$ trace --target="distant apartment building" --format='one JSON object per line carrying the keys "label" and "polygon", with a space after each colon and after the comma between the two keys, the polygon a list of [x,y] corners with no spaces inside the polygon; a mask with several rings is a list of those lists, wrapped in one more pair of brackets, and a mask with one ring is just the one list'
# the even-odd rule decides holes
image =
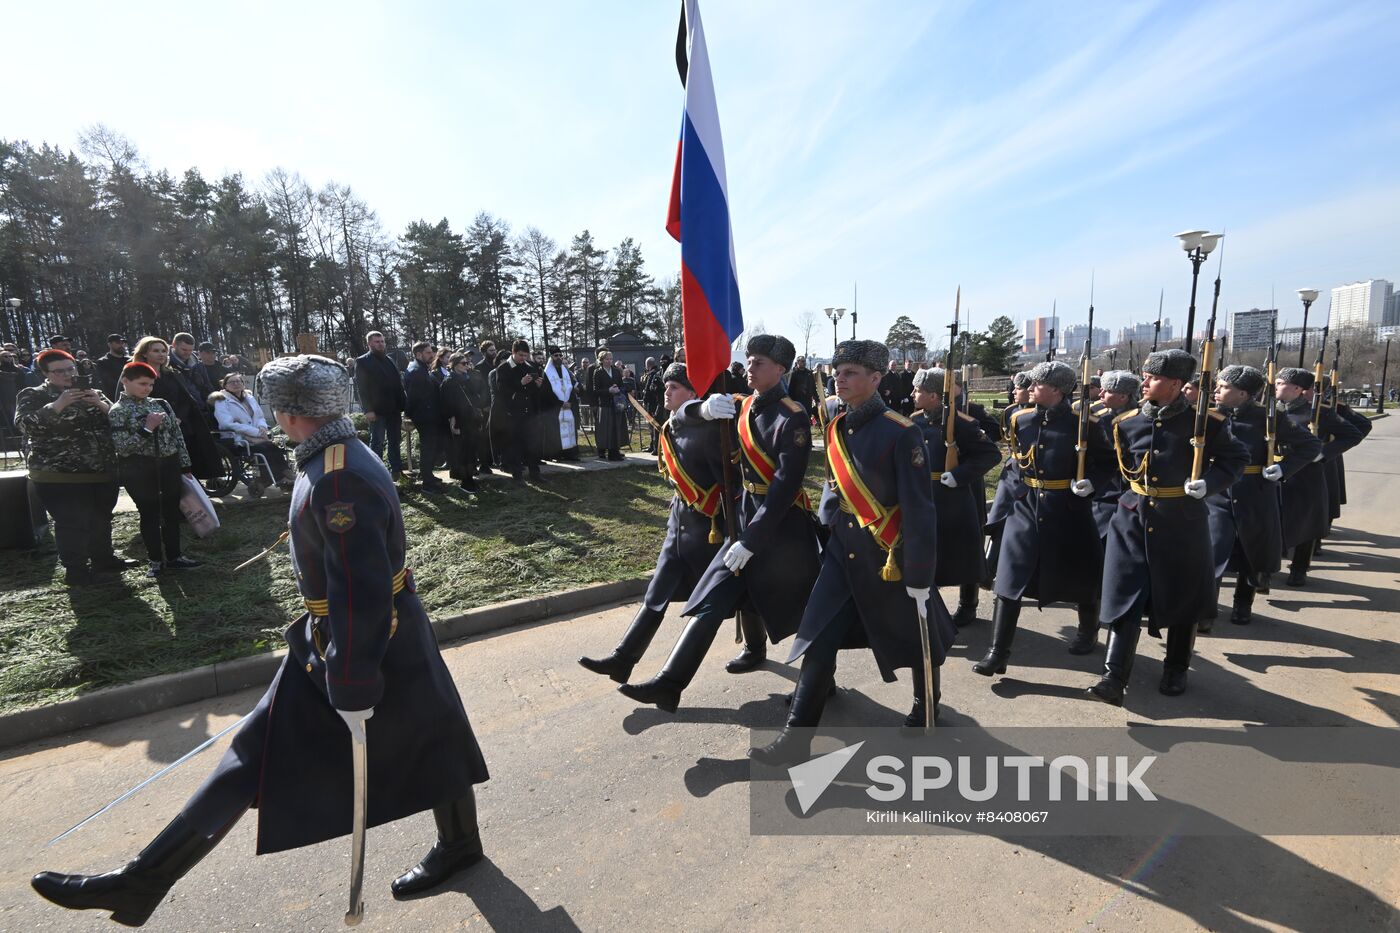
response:
{"label": "distant apartment building", "polygon": [[1064,347],[1064,341],[1058,334],[1059,324],[1058,317],[1039,317],[1025,320],[1024,324],[1022,352],[1029,354],[1045,354],[1053,342],[1056,347]]}
{"label": "distant apartment building", "polygon": [[1230,341],[1234,351],[1267,350],[1270,344],[1271,336],[1276,332],[1278,315],[1277,309],[1254,309],[1246,311],[1231,312]]}
{"label": "distant apartment building", "polygon": [[1387,304],[1383,322],[1383,326],[1396,326],[1400,325],[1400,291],[1394,291]]}
{"label": "distant apartment building", "polygon": [[1373,279],[1332,288],[1329,321],[1330,327],[1337,330],[1356,327],[1372,327],[1382,325],[1394,292],[1392,283],[1383,279]]}
{"label": "distant apartment building", "polygon": [[[1089,328],[1087,324],[1067,326],[1064,330],[1063,340],[1058,341],[1060,346],[1073,350],[1078,347],[1081,352],[1084,342],[1089,336]],[[1092,347],[1100,349],[1108,345],[1111,339],[1110,333],[1106,328],[1093,327]]]}
{"label": "distant apartment building", "polygon": [[[1278,330],[1278,340],[1282,349],[1297,351],[1303,336],[1303,327],[1291,327]],[[1309,326],[1306,331],[1306,347],[1315,351],[1323,336],[1323,328]]]}
{"label": "distant apartment building", "polygon": [[[1155,318],[1153,321],[1131,325],[1119,330],[1118,345],[1126,347],[1131,340],[1136,347],[1146,347],[1150,349],[1153,343],[1156,323]],[[1165,344],[1173,340],[1173,332],[1170,319],[1163,319],[1161,333],[1159,339],[1159,344]]]}

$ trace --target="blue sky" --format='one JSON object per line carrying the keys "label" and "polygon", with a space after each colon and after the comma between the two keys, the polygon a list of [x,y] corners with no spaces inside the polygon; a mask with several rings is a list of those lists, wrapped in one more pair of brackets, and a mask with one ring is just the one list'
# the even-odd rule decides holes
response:
{"label": "blue sky", "polygon": [[[1294,289],[1400,275],[1400,3],[1190,3],[752,2],[701,0],[725,138],[736,253],[746,321],[792,333],[799,312],[849,303],[859,281],[862,337],[880,337],[900,313],[935,333],[947,323],[958,284],[975,328],[1004,312],[1018,322],[1058,304],[1065,325],[1082,321],[1095,274],[1097,322],[1109,327],[1155,318],[1158,288],[1166,287],[1166,315],[1183,325],[1191,275],[1172,233],[1191,228],[1227,229],[1222,310],[1266,306],[1274,288],[1288,324],[1302,318]],[[447,217],[459,230],[481,209],[564,241],[586,226],[605,245],[635,236],[654,275],[674,275],[680,251],[662,230],[681,101],[672,54],[679,2],[394,3],[129,3],[12,4],[8,6],[0,135],[73,147],[80,129],[99,120],[133,138],[153,167],[241,172],[253,182],[279,164],[317,183],[350,183],[395,232],[413,219]]]}

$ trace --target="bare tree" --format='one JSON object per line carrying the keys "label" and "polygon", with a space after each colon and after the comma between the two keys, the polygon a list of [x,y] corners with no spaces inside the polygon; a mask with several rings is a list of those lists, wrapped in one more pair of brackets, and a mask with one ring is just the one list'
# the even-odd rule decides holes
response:
{"label": "bare tree", "polygon": [[800,338],[803,349],[803,356],[810,356],[810,342],[819,325],[819,321],[815,312],[808,310],[800,313],[797,318],[797,333]]}

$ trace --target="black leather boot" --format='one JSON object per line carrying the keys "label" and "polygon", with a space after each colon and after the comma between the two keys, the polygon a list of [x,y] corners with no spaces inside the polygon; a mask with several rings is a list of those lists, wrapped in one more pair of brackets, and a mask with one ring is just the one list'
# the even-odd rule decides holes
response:
{"label": "black leather boot", "polygon": [[623,683],[618,691],[640,703],[650,704],[670,713],[676,712],[683,691],[690,684],[712,643],[723,620],[697,617],[689,621],[659,674],[646,682],[639,684]]}
{"label": "black leather boot", "polygon": [[1258,572],[1253,575],[1252,586],[1260,594],[1265,595],[1269,595],[1271,590],[1271,580],[1272,574],[1265,572]]}
{"label": "black leather boot", "polygon": [[609,656],[599,659],[580,657],[578,663],[588,670],[608,676],[618,683],[626,683],[630,677],[633,669],[645,652],[664,618],[664,611],[654,610],[642,605],[619,643]]}
{"label": "black leather boot", "polygon": [[1096,649],[1099,624],[1097,603],[1078,605],[1078,623],[1077,632],[1068,645],[1068,652],[1073,655],[1086,655],[1091,653]]}
{"label": "black leather boot", "polygon": [[1303,587],[1307,585],[1307,576],[1313,556],[1315,542],[1306,542],[1306,543],[1295,546],[1287,583],[1291,587]]}
{"label": "black leather boot", "polygon": [[1099,681],[1086,691],[1091,697],[1114,706],[1122,706],[1135,656],[1136,648],[1141,632],[1141,623],[1138,618],[1115,622],[1110,630],[1105,663],[1105,670]]}
{"label": "black leather boot", "polygon": [[766,658],[766,629],[761,617],[750,610],[738,610],[738,618],[744,641],[744,647],[740,654],[726,664],[726,671],[733,674],[749,672],[761,666]]}
{"label": "black leather boot", "polygon": [[1230,622],[1239,625],[1248,625],[1252,620],[1252,606],[1256,590],[1251,583],[1248,575],[1243,573],[1238,576]]}
{"label": "black leather boot", "polygon": [[484,856],[478,825],[474,791],[469,789],[464,796],[448,804],[435,807],[433,811],[439,837],[433,847],[420,863],[391,883],[391,892],[398,897],[424,892],[442,884],[464,869],[479,862]]}
{"label": "black leather boot", "polygon": [[[914,669],[913,674],[914,701],[910,711],[904,722],[905,727],[915,729],[921,729],[926,727],[926,702],[923,681],[923,671],[921,667]],[[936,665],[933,669],[934,720],[936,723],[939,713],[939,704],[941,700],[941,668]]]}
{"label": "black leather boot", "polygon": [[1215,596],[1211,613],[1208,617],[1198,620],[1196,627],[1197,631],[1202,634],[1208,634],[1212,631],[1214,622],[1219,613],[1219,598],[1222,580],[1218,577],[1215,582]]}
{"label": "black leather boot", "polygon": [[60,906],[74,910],[95,909],[110,911],[112,920],[127,926],[142,926],[174,884],[215,847],[238,820],[232,820],[214,836],[207,838],[196,830],[180,814],[136,857],[121,869],[95,876],[73,875],[42,871],[31,879],[32,887],[44,898]]}
{"label": "black leather boot", "polygon": [[805,762],[811,755],[811,730],[819,725],[824,706],[834,684],[834,672],[829,664],[814,664],[804,659],[787,721],[777,738],[766,746],[750,750],[750,757],[756,761],[772,766],[785,766]]}
{"label": "black leather boot", "polygon": [[959,603],[953,618],[954,625],[959,628],[963,628],[977,621],[977,614],[979,599],[979,588],[977,584],[960,584],[959,593]]}
{"label": "black leather boot", "polygon": [[1188,671],[1194,644],[1196,627],[1189,626],[1173,626],[1168,628],[1163,674],[1158,691],[1167,696],[1177,696],[1186,692]]}
{"label": "black leather boot", "polygon": [[972,666],[974,672],[984,676],[1005,673],[1021,607],[1020,601],[1007,599],[999,596],[995,601],[993,619],[993,638],[987,654]]}

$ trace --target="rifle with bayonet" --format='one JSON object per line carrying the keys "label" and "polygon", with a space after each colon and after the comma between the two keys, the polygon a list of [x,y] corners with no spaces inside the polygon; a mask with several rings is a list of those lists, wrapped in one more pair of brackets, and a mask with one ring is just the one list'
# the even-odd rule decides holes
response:
{"label": "rifle with bayonet", "polygon": [[1087,446],[1087,435],[1090,422],[1091,399],[1090,394],[1090,372],[1092,356],[1092,345],[1094,310],[1093,296],[1094,292],[1094,281],[1091,273],[1091,295],[1088,319],[1088,335],[1085,340],[1080,385],[1079,414],[1077,442],[1077,466],[1076,479],[1081,482],[1085,477]]}
{"label": "rifle with bayonet", "polygon": [[1340,367],[1340,337],[1334,341],[1334,357],[1330,373],[1330,377],[1332,396],[1331,407],[1334,412],[1336,411],[1340,395],[1339,371]]}
{"label": "rifle with bayonet", "polygon": [[1277,371],[1276,312],[1271,324],[1271,334],[1269,354],[1267,364],[1267,380],[1265,391],[1267,397],[1266,410],[1266,429],[1265,433],[1266,447],[1265,466],[1271,466],[1276,462],[1277,412],[1277,397],[1274,385]]}
{"label": "rifle with bayonet", "polygon": [[1162,317],[1164,294],[1164,287],[1159,293],[1159,311],[1154,330],[1154,335],[1151,352],[1157,353],[1162,323]]}
{"label": "rifle with bayonet", "polygon": [[1205,466],[1205,440],[1210,408],[1209,400],[1213,387],[1215,337],[1219,299],[1221,288],[1221,271],[1223,267],[1223,245],[1222,241],[1216,280],[1214,284],[1214,294],[1206,338],[1202,346],[1202,358],[1200,370],[1200,387],[1196,407],[1194,433],[1192,443],[1193,451],[1192,482],[1200,480]]}
{"label": "rifle with bayonet", "polygon": [[962,336],[963,347],[961,361],[961,383],[960,396],[961,402],[960,407],[963,412],[968,412],[970,404],[970,350],[971,334],[970,330],[964,330]]}
{"label": "rifle with bayonet", "polygon": [[1325,353],[1330,329],[1330,319],[1324,326],[1322,338],[1319,344],[1319,351],[1314,370],[1314,393],[1310,425],[1310,429],[1314,436],[1319,436],[1319,427],[1322,398],[1322,381],[1324,370]]}
{"label": "rifle with bayonet", "polygon": [[949,352],[945,364],[945,369],[942,401],[946,455],[944,472],[950,471],[958,465],[957,448],[955,437],[955,417],[953,413],[953,388],[954,376],[952,364],[952,351],[958,335],[960,308],[960,285],[957,291],[955,302],[955,316],[950,328]]}

